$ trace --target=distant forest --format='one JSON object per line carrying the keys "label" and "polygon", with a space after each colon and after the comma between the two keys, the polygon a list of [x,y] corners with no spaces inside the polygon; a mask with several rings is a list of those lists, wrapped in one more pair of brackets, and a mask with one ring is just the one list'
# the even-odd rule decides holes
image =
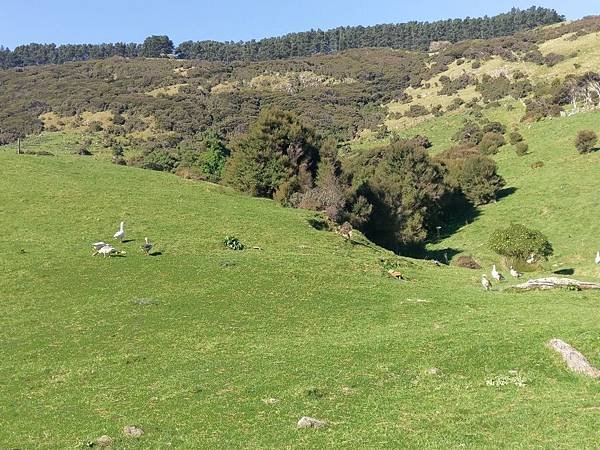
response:
{"label": "distant forest", "polygon": [[367,27],[360,26],[340,27],[326,31],[314,30],[248,42],[186,41],[175,48],[168,36],[151,36],[141,43],[77,44],[58,45],[52,44],[30,44],[18,46],[12,50],[0,46],[0,68],[7,68],[102,59],[117,56],[131,58],[140,57],[157,57],[173,55],[180,59],[197,59],[226,62],[237,61],[255,61],[281,59],[333,53],[349,49],[372,47],[382,47],[426,51],[432,42],[439,41],[455,42],[473,39],[486,39],[514,34],[519,31],[563,21],[564,17],[552,9],[532,7],[526,10],[513,9],[509,12],[492,17],[455,19],[432,22],[411,22],[400,24],[386,24]]}

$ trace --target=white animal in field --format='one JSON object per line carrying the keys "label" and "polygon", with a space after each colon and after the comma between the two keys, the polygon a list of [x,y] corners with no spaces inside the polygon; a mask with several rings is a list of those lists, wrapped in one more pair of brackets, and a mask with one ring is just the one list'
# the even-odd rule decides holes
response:
{"label": "white animal in field", "polygon": [[510,266],[510,275],[516,278],[518,278],[522,276],[522,273],[519,272],[514,269],[513,266]]}
{"label": "white animal in field", "polygon": [[149,242],[148,237],[145,237],[145,242],[141,247],[145,254],[148,255],[149,255],[149,253],[153,247],[153,244]]}
{"label": "white animal in field", "polygon": [[598,264],[600,264],[600,251],[597,251],[595,259],[595,263]]}
{"label": "white animal in field", "polygon": [[484,288],[486,291],[491,290],[492,286],[492,284],[485,274],[483,274],[481,279],[481,283]]}
{"label": "white animal in field", "polygon": [[495,263],[492,267],[492,269],[491,274],[494,279],[499,282],[503,280],[504,280],[504,276],[500,273],[497,271]]}
{"label": "white animal in field", "polygon": [[535,254],[533,253],[531,253],[527,259],[527,261],[526,259],[527,264],[533,264],[535,261]]}
{"label": "white animal in field", "polygon": [[123,221],[120,223],[120,227],[119,230],[115,233],[113,237],[116,239],[120,240],[122,242],[125,236],[124,226],[124,222]]}
{"label": "white animal in field", "polygon": [[92,246],[94,250],[93,256],[97,254],[100,249],[108,244],[102,241],[98,241],[100,242],[93,243]]}
{"label": "white animal in field", "polygon": [[109,244],[105,245],[105,246],[98,250],[97,254],[102,254],[104,258],[105,257],[109,257],[113,255],[124,255],[126,252],[118,250]]}

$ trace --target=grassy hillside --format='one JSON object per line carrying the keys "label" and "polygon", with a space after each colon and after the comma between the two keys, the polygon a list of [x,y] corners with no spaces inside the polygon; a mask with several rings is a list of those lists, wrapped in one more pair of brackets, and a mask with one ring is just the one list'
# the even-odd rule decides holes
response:
{"label": "grassy hillside", "polygon": [[[592,263],[595,253],[600,247],[600,226],[595,219],[600,213],[600,207],[597,201],[598,172],[595,168],[600,164],[600,152],[583,155],[578,154],[574,147],[573,141],[579,130],[590,129],[600,132],[599,122],[600,112],[591,112],[568,117],[551,119],[532,124],[520,124],[519,129],[529,146],[529,155],[518,157],[510,145],[504,146],[495,158],[499,167],[499,173],[507,180],[506,195],[496,203],[479,208],[478,216],[468,223],[451,223],[446,227],[454,233],[429,248],[438,250],[448,248],[473,255],[487,265],[499,259],[489,249],[487,244],[489,236],[495,229],[506,226],[512,222],[521,223],[544,232],[554,245],[555,253],[547,265],[548,269],[557,270],[567,268],[574,269],[577,275],[591,277],[600,277],[600,269]],[[406,131],[407,136],[419,133],[429,136],[433,143],[432,153],[451,146],[451,136],[460,126],[462,117],[458,115],[452,120],[442,118]],[[537,161],[542,161],[545,166],[535,169],[530,166]],[[458,232],[453,232],[458,225]]]}
{"label": "grassy hillside", "polygon": [[[400,282],[387,277],[379,259],[392,256],[369,245],[351,245],[333,233],[315,230],[307,222],[313,213],[277,207],[272,201],[249,198],[214,185],[188,182],[172,175],[112,165],[100,158],[18,156],[11,150],[0,150],[0,197],[2,314],[0,373],[0,441],[2,447],[77,448],[105,433],[115,438],[115,448],[238,448],[525,447],[595,447],[600,393],[597,383],[570,374],[544,344],[552,337],[561,337],[582,350],[594,364],[600,364],[599,295],[577,292],[515,294],[497,290],[485,293],[479,284],[480,272],[433,266],[424,261],[396,260],[410,282]],[[126,220],[126,257],[92,258],[90,242],[109,239],[121,220]],[[569,150],[532,177],[548,177],[548,184],[530,188],[556,193],[563,182],[546,173],[562,162],[581,169],[596,161],[598,153],[582,162]],[[569,120],[537,124],[527,131],[548,134],[547,142],[533,145],[531,159],[559,149],[551,145],[562,133],[549,134],[556,123],[571,126]],[[296,422],[303,414],[329,421],[325,430],[296,430]],[[224,234],[235,234],[246,244],[263,248],[234,252],[221,247]],[[514,195],[485,210],[480,223],[494,210],[516,211],[514,199],[529,189],[521,186]],[[527,173],[529,156],[511,171],[501,165],[511,186]],[[134,423],[146,431],[138,441],[121,437],[121,428]],[[158,255],[145,258],[138,248],[145,235],[155,242]],[[569,187],[571,202],[594,194],[586,188]],[[577,242],[560,239],[552,233],[557,249]],[[502,376],[512,377],[506,386],[492,386]],[[516,377],[525,378],[525,387],[518,387]],[[594,115],[569,119],[593,121]],[[436,376],[426,373],[432,367],[440,369]],[[263,400],[277,398],[271,406]]]}

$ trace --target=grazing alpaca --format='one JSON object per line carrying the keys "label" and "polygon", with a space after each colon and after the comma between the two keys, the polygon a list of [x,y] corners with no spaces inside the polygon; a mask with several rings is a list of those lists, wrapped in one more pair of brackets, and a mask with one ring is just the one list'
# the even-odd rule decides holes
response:
{"label": "grazing alpaca", "polygon": [[121,222],[120,225],[120,229],[115,233],[113,237],[116,239],[120,240],[122,242],[125,236],[124,226],[124,222]]}
{"label": "grazing alpaca", "polygon": [[535,261],[535,254],[533,253],[531,253],[527,259],[527,261],[526,259],[527,264],[533,264]]}
{"label": "grazing alpaca", "polygon": [[149,242],[148,237],[145,237],[145,242],[141,247],[145,254],[148,255],[149,255],[149,253],[153,247],[153,244]]}
{"label": "grazing alpaca", "polygon": [[511,276],[515,277],[516,278],[520,278],[522,275],[523,274],[519,272],[514,269],[513,266],[510,266],[510,270],[509,271]]}
{"label": "grazing alpaca", "polygon": [[485,274],[483,275],[482,276],[481,283],[484,288],[486,291],[491,290],[492,286],[492,284],[486,276]]}
{"label": "grazing alpaca", "polygon": [[504,276],[500,273],[497,271],[495,263],[492,268],[491,274],[494,279],[499,282],[503,280],[504,280]]}

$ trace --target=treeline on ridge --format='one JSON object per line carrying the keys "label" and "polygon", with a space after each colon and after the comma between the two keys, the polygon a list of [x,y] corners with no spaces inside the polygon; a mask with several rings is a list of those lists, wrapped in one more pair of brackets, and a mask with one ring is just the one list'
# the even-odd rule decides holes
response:
{"label": "treeline on ridge", "polygon": [[72,44],[62,45],[34,43],[18,46],[13,51],[0,46],[0,68],[20,67],[30,65],[59,64],[71,61],[82,61],[112,57],[158,57],[172,54],[181,59],[198,59],[221,62],[270,60],[333,53],[350,49],[379,47],[426,51],[432,42],[439,41],[455,42],[473,39],[487,39],[514,34],[516,32],[563,21],[564,17],[554,10],[540,7],[532,7],[526,10],[514,9],[506,13],[490,17],[454,19],[431,22],[411,22],[399,24],[385,24],[365,27],[361,26],[347,26],[324,31],[318,30],[288,34],[283,36],[243,42],[187,41],[180,44],[175,48],[167,36],[150,36],[142,44],[132,43],[96,44]]}

